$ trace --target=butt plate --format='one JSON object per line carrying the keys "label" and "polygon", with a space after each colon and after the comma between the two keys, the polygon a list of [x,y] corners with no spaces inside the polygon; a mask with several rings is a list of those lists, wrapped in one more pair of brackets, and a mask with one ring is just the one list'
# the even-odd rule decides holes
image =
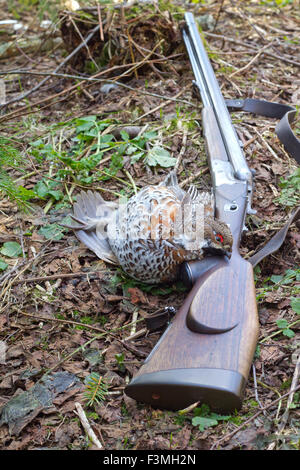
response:
{"label": "butt plate", "polygon": [[155,408],[171,410],[178,410],[183,409],[196,402],[205,403],[214,411],[230,412],[240,409],[242,405],[242,398],[246,380],[240,373],[230,370],[206,368],[191,368],[189,369],[176,369],[160,371],[143,374],[134,378],[126,388],[125,393],[130,397],[138,401],[149,404]]}

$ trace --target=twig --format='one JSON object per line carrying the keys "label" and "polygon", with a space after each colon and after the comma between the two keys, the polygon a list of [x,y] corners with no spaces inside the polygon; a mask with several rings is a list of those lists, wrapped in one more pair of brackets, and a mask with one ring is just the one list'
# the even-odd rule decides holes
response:
{"label": "twig", "polygon": [[236,75],[249,69],[254,62],[262,55],[265,50],[265,49],[269,47],[269,44],[268,44],[262,48],[246,65],[230,74],[229,77],[230,78],[231,78]]}
{"label": "twig", "polygon": [[[54,71],[54,73],[58,72],[82,47],[86,46],[86,45],[93,36],[98,29],[99,29],[99,25],[97,25],[78,47],[73,50],[72,53],[67,56],[58,66]],[[48,81],[51,76],[50,74],[45,74],[46,76],[42,81],[30,90],[29,90],[23,94],[5,103],[5,105],[0,105],[0,109],[18,101],[20,101],[32,94],[39,89],[42,85]]]}
{"label": "twig", "polygon": [[[30,105],[31,107],[36,106],[60,96],[70,91],[77,90],[80,85],[85,81],[90,82],[98,82],[111,83],[138,93],[155,97],[166,100],[181,102],[190,106],[197,107],[198,105],[188,101],[179,99],[175,97],[170,97],[134,88],[121,82],[114,80],[106,79],[101,79],[94,77],[84,77],[76,75],[56,73],[55,71],[52,73],[29,71],[24,71],[18,70],[4,73],[0,72],[0,75],[12,74],[13,73],[47,76],[47,77],[56,76],[56,77],[69,78],[80,80],[82,80],[82,82],[72,86],[65,90],[61,92],[39,101]],[[1,117],[0,122],[7,119],[9,117],[13,116],[17,113],[28,108],[28,106],[24,106],[18,110],[7,114]],[[10,103],[9,101],[5,106]],[[143,62],[137,64],[145,63]],[[101,73],[104,74],[104,71]]]}
{"label": "twig", "polygon": [[188,129],[184,128],[182,141],[182,145],[178,156],[177,159],[174,169],[177,172],[179,168],[179,166],[181,162],[182,157],[184,154],[186,149],[187,135],[187,130]]}
{"label": "twig", "polygon": [[28,283],[35,282],[42,282],[51,280],[62,279],[76,278],[77,277],[85,276],[89,279],[94,276],[98,277],[99,273],[102,273],[102,271],[98,271],[96,272],[93,271],[89,272],[83,272],[67,273],[63,273],[46,276],[42,276],[29,278],[21,279],[13,279],[12,284]]}
{"label": "twig", "polygon": [[[130,341],[140,337],[141,336],[145,335],[147,332],[148,331],[147,328],[144,328],[139,330],[133,334],[131,334],[123,340],[126,341]],[[136,321],[133,326],[135,329],[136,327]]]}
{"label": "twig", "polygon": [[291,388],[288,399],[285,411],[281,419],[281,421],[279,425],[279,432],[282,433],[287,423],[289,416],[290,406],[293,400],[296,385],[299,381],[300,371],[300,355],[299,353],[292,381]]}
{"label": "twig", "polygon": [[179,410],[178,413],[180,415],[184,415],[194,410],[200,403],[200,401],[196,402],[183,409]]}
{"label": "twig", "polygon": [[[131,323],[119,327],[102,333],[97,334],[82,345],[81,345],[73,351],[59,361],[53,366],[47,370],[39,380],[40,381],[46,376],[48,375],[55,370],[65,362],[72,358],[75,355],[86,348],[88,346],[96,340],[103,338],[103,337],[108,335],[112,335],[116,332],[130,327],[133,324]],[[143,321],[143,318],[140,319],[136,321],[139,322]]]}
{"label": "twig", "polygon": [[213,32],[214,32],[217,26],[220,16],[220,14],[221,14],[224,2],[224,0],[221,0],[220,4],[221,3],[218,11],[216,20],[214,25]]}
{"label": "twig", "polygon": [[[15,278],[16,279],[24,272],[28,269],[31,264],[36,258],[35,258],[26,263],[24,268],[19,272],[17,274]],[[8,289],[13,285],[13,282],[14,280],[10,281],[9,281],[6,287],[1,290],[0,294],[0,298],[2,298],[5,294]],[[18,269],[19,266],[17,264],[12,270],[12,272],[17,269]],[[7,277],[4,281],[8,279]],[[24,265],[23,262],[22,264]]]}
{"label": "twig", "polygon": [[[260,408],[264,408],[263,407],[259,399],[258,394],[257,384],[256,373],[256,369],[254,364],[252,364],[252,369],[254,385],[255,398],[260,407]],[[266,411],[264,411],[264,414],[266,414]]]}
{"label": "twig", "polygon": [[108,333],[104,329],[96,327],[92,325],[82,323],[71,320],[60,319],[56,318],[51,318],[40,316],[34,314],[30,314],[21,310],[17,308],[15,308],[16,311],[21,314],[28,317],[33,318],[40,321],[46,321],[59,323],[75,325],[76,326],[85,327],[89,329],[103,333]]}
{"label": "twig", "polygon": [[[120,64],[122,65],[115,66],[97,73],[93,77],[71,76],[68,78],[75,78],[83,81],[65,89],[60,92],[38,101],[29,105],[25,105],[21,107],[16,110],[6,114],[1,117],[0,122],[1,122],[10,118],[22,116],[34,113],[35,111],[31,110],[33,108],[47,102],[71,92],[70,96],[78,91],[78,86],[84,85],[86,81],[90,81],[91,83],[86,85],[86,87],[91,86],[97,77],[101,76],[118,69],[123,68],[129,67],[136,64]],[[10,70],[2,73],[0,70],[0,75],[19,74],[23,74],[47,76],[52,76],[52,74],[40,72],[35,72],[31,70]],[[174,54],[162,59],[154,59],[148,62],[148,63],[165,61],[182,55],[183,54]],[[30,107],[30,111],[25,112],[27,113],[19,114],[23,111],[27,110],[30,105]],[[46,108],[50,104],[38,109],[40,111]],[[61,74],[55,74],[54,72],[53,76],[64,76]],[[136,91],[136,88],[129,87],[129,89]],[[102,81],[109,83],[109,79],[105,80],[103,79]],[[161,96],[162,99],[168,99],[168,97]],[[115,80],[110,83],[118,84]],[[144,92],[144,94],[152,94],[149,92]],[[54,104],[59,102],[63,100],[61,100],[52,103]],[[125,85],[125,88],[128,88],[128,86]],[[68,77],[66,74],[65,76],[67,79]],[[143,94],[142,90],[139,92]],[[66,97],[62,99],[68,99]],[[178,100],[179,102],[184,100]],[[119,85],[123,86],[124,84]],[[194,106],[193,104],[190,105]]]}
{"label": "twig", "polygon": [[175,99],[177,99],[180,95],[184,93],[188,87],[189,86],[185,87],[177,94],[175,96],[173,100],[170,99],[164,103],[161,104],[150,110],[141,116],[132,121],[134,123],[153,113],[160,109],[161,109],[169,104]]}
{"label": "twig", "polygon": [[[263,387],[268,389],[277,394],[281,400],[281,396],[279,391],[274,387],[272,387],[259,380],[256,382]],[[281,408],[282,403],[280,399],[278,406],[276,414],[276,420],[278,416]]]}
{"label": "twig", "polygon": [[237,5],[237,2],[235,2],[232,0],[230,0],[230,2],[233,8],[236,8],[239,14],[239,16],[243,18],[250,26],[260,37],[264,42],[265,40],[265,38],[264,37],[258,29],[255,24],[250,21],[249,17],[249,13],[248,12],[248,16],[244,14],[243,10]]}
{"label": "twig", "polygon": [[[132,62],[135,62],[134,52],[133,51],[131,37],[129,33],[128,28],[126,28],[126,30],[128,41],[130,53]],[[136,67],[134,70],[135,77],[138,81],[138,73]]]}
{"label": "twig", "polygon": [[[89,48],[87,44],[87,42],[83,37],[78,27],[75,22],[69,14],[69,17],[73,25],[75,30],[79,36],[87,51],[88,56],[91,61],[95,66],[97,70],[99,70],[99,66],[98,65],[95,61],[92,56]],[[100,29],[100,24],[99,27]]]}
{"label": "twig", "polygon": [[[146,56],[143,51],[150,52],[149,50],[144,48],[140,46],[135,42],[131,36],[130,35],[131,41],[134,45],[140,54],[145,58]],[[161,75],[156,68],[155,68],[153,63],[149,61],[148,63],[152,69],[158,76],[161,80],[162,78],[162,76]],[[160,56],[158,57],[162,57],[161,55],[154,51],[154,54]]]}
{"label": "twig", "polygon": [[[254,51],[258,51],[258,48],[250,44],[238,40],[234,38],[230,38],[230,37],[218,34],[212,33],[205,31],[204,30],[204,34],[210,37],[216,38],[221,40],[223,41],[227,41],[244,46],[249,52],[249,49]],[[290,63],[299,67],[300,66],[300,62],[295,61],[286,57],[277,55],[268,51],[263,52],[269,56]]]}
{"label": "twig", "polygon": [[179,186],[183,187],[192,182],[198,177],[203,174],[207,173],[209,170],[209,168],[208,167],[204,167],[206,168],[200,170],[191,176],[187,178],[181,182],[180,181]]}
{"label": "twig", "polygon": [[80,420],[82,425],[89,437],[99,450],[103,448],[102,444],[101,444],[88,421],[88,420],[84,411],[80,403],[76,401],[75,406],[77,411],[76,415],[77,414]]}
{"label": "twig", "polygon": [[136,332],[136,323],[138,316],[138,311],[137,309],[133,312],[132,319],[132,323],[133,323],[130,333],[130,337],[134,335]]}
{"label": "twig", "polygon": [[97,7],[98,17],[99,25],[100,39],[103,43],[104,40],[103,25],[102,21],[101,12],[101,10],[100,3],[97,3]]}
{"label": "twig", "polygon": [[123,169],[124,172],[128,178],[132,185],[135,195],[137,194],[137,188],[134,180],[132,176],[127,170]]}
{"label": "twig", "polygon": [[222,442],[229,439],[235,435],[235,434],[241,430],[247,425],[254,420],[262,413],[279,402],[281,400],[286,397],[291,393],[293,393],[300,389],[300,385],[297,386],[297,387],[283,395],[279,398],[271,402],[271,403],[264,407],[259,410],[252,416],[241,425],[231,432],[227,434],[223,437],[213,444],[210,450],[212,450],[219,446]]}
{"label": "twig", "polygon": [[253,128],[254,131],[258,136],[261,142],[269,151],[276,160],[281,162],[282,164],[282,161],[277,155],[272,148],[258,131],[257,129]]}
{"label": "twig", "polygon": [[[245,14],[240,6],[240,5],[235,4],[238,3],[233,1],[233,0],[230,0],[232,7],[236,7],[238,11],[239,16],[241,16],[251,27],[260,37],[263,42],[267,41],[266,40],[264,36],[260,31],[260,30],[264,32],[263,30],[250,21],[249,14],[250,13]],[[273,50],[277,51],[276,50],[272,44],[270,44],[270,46]],[[283,56],[279,55],[278,58],[281,60],[283,60]]]}
{"label": "twig", "polygon": [[136,63],[122,74],[114,79],[113,80],[114,83],[117,83],[116,80],[128,75],[130,73],[133,71],[137,70],[140,67],[146,63],[151,56],[160,45],[163,41],[164,40],[162,40],[157,43],[147,56],[144,57],[140,62]]}

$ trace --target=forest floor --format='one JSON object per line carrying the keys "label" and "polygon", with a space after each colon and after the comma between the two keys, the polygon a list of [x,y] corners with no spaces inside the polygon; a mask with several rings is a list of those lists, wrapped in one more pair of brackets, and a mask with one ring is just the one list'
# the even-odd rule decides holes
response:
{"label": "forest floor", "polygon": [[[300,106],[299,51],[300,19],[296,1],[198,2],[130,2],[123,8],[102,6],[100,12],[93,4],[84,11],[69,11],[73,2],[60,9],[58,1],[43,2],[0,2],[0,18],[17,20],[21,27],[15,32],[12,25],[0,25],[0,194],[0,297],[0,445],[2,449],[97,449],[97,444],[86,437],[75,403],[81,403],[90,425],[103,448],[109,450],[300,449],[300,393],[292,391],[299,383],[300,354],[299,259],[300,236],[296,223],[292,225],[280,250],[260,263],[254,271],[260,325],[259,340],[246,388],[242,408],[231,415],[217,414],[200,402],[185,412],[158,410],[125,396],[124,389],[159,339],[166,325],[153,330],[144,318],[170,306],[179,308],[188,293],[180,284],[147,286],[129,279],[120,269],[105,264],[76,239],[73,232],[59,225],[69,220],[73,202],[82,188],[98,190],[107,201],[129,196],[146,185],[159,183],[178,160],[178,178],[183,188],[192,183],[199,189],[209,189],[211,184],[201,130],[201,102],[192,94],[193,75],[180,32],[184,11],[193,11],[203,31],[203,39],[225,98],[257,98]],[[256,170],[253,206],[258,212],[246,218],[248,230],[242,238],[241,253],[246,258],[263,246],[287,221],[291,212],[299,203],[300,175],[295,162],[284,150],[274,132],[276,120],[235,112],[231,117],[243,144],[249,167]],[[69,57],[97,25],[97,29],[87,44]],[[292,128],[300,135],[299,117]]]}

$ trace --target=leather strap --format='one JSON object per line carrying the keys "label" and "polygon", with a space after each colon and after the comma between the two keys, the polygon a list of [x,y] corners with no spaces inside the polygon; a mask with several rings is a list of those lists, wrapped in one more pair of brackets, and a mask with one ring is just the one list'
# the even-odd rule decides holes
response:
{"label": "leather strap", "polygon": [[286,237],[289,228],[291,224],[300,218],[300,207],[297,207],[292,213],[286,224],[266,243],[263,248],[259,250],[256,254],[249,258],[248,260],[254,267],[263,259],[272,253],[276,252],[280,247],[284,241]]}
{"label": "leather strap", "polygon": [[258,115],[280,119],[280,121],[275,128],[275,132],[288,153],[300,164],[300,141],[291,129],[291,125],[295,118],[296,114],[296,108],[288,105],[255,99],[247,98],[246,99],[226,100],[226,104],[230,112],[231,111],[244,111],[253,113]]}
{"label": "leather strap", "polygon": [[146,326],[149,331],[153,331],[158,329],[165,325],[166,323],[171,321],[171,320],[174,316],[176,312],[176,309],[172,306],[168,306],[163,309],[161,309],[158,311],[149,314],[143,311],[140,311],[141,317],[142,315],[146,323]]}

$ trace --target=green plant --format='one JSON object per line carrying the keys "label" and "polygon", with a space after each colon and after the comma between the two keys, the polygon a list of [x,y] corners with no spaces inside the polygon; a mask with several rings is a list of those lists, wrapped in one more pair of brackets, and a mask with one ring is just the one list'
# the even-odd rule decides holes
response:
{"label": "green plant", "polygon": [[[291,323],[289,323],[286,319],[282,318],[276,320],[276,323],[278,327],[283,335],[288,337],[291,338],[295,336],[295,332],[292,330],[291,326],[292,326],[298,323],[298,321]],[[299,315],[300,315],[300,298],[292,297],[291,300],[291,306],[295,313]]]}
{"label": "green plant", "polygon": [[280,196],[275,200],[284,206],[293,207],[299,205],[300,201],[300,168],[297,168],[296,171],[291,174],[287,179],[281,178],[280,177],[280,181],[279,185],[281,189]]}
{"label": "green plant", "polygon": [[121,285],[123,289],[125,295],[127,295],[128,289],[136,287],[143,291],[147,293],[151,293],[153,295],[167,295],[173,292],[185,292],[187,289],[181,281],[178,281],[172,285],[166,286],[162,286],[147,284],[133,279],[127,276],[125,272],[118,268],[116,273],[111,277],[110,282],[111,287],[115,288]]}
{"label": "green plant", "polygon": [[[89,316],[83,316],[81,317],[78,313],[80,312],[74,311],[74,316],[76,319],[78,318],[82,324],[91,325],[95,323],[95,319]],[[84,326],[79,325],[75,325],[75,329],[82,330],[86,329],[85,328]]]}
{"label": "green plant", "polygon": [[283,7],[287,5],[292,4],[296,1],[294,0],[261,0],[260,3],[262,5],[272,6],[279,7]]}
{"label": "green plant", "polygon": [[194,416],[192,420],[192,425],[194,426],[198,426],[200,431],[202,431],[202,432],[207,428],[213,427],[217,425],[220,421],[227,421],[230,419],[230,415],[220,415],[216,413],[210,411],[209,405],[203,404],[199,408],[195,408],[194,412]]}
{"label": "green plant", "polygon": [[[82,185],[89,185],[99,181],[104,181],[114,178],[126,184],[127,188],[136,189],[132,181],[123,180],[116,176],[119,170],[123,168],[124,162],[129,161],[130,165],[142,160],[150,166],[158,165],[166,167],[175,165],[175,159],[170,156],[169,152],[157,143],[157,133],[152,131],[145,132],[141,135],[131,138],[125,130],[115,133],[117,137],[107,131],[116,127],[117,123],[111,119],[99,120],[97,116],[92,115],[74,119],[67,123],[61,123],[57,128],[64,127],[73,135],[65,144],[59,140],[58,144],[54,144],[55,128],[51,129],[51,138],[46,136],[30,143],[30,153],[41,163],[45,160],[49,162],[49,174],[44,176],[34,187],[34,191],[37,196],[64,205],[68,202],[63,190],[66,181]],[[146,143],[154,143],[149,151]],[[106,166],[98,166],[105,158]],[[70,193],[68,197],[70,201]]]}
{"label": "green plant", "polygon": [[[281,289],[284,292],[282,297],[286,297],[287,293],[291,296],[299,294],[299,289],[296,284],[300,279],[300,268],[296,268],[294,269],[288,269],[284,274],[280,275],[273,275],[262,280],[262,287],[256,287],[257,294],[256,299],[259,302],[263,301],[266,294],[272,291]],[[257,276],[260,272],[259,267],[255,267],[255,271],[256,283],[258,280]]]}
{"label": "green plant", "polygon": [[121,372],[123,372],[125,371],[125,367],[124,362],[125,357],[124,353],[120,353],[115,355],[115,358],[117,362],[118,367]]}
{"label": "green plant", "polygon": [[91,407],[97,404],[101,404],[105,399],[108,392],[108,385],[101,375],[93,372],[87,376],[85,380],[85,386],[86,386],[84,394],[84,398],[87,407]]}
{"label": "green plant", "polygon": [[37,15],[40,21],[45,17],[49,17],[53,22],[57,20],[57,13],[62,6],[61,0],[23,0],[19,1],[15,0],[7,0],[7,6],[9,11],[16,19],[21,19],[24,13],[30,13]]}
{"label": "green plant", "polygon": [[286,319],[282,318],[276,320],[276,323],[279,329],[283,330],[281,331],[283,335],[288,337],[291,338],[295,336],[295,332],[291,329],[289,323]]}
{"label": "green plant", "polygon": [[[257,301],[262,302],[267,294],[274,291],[278,291],[278,295],[282,296],[283,298],[290,297],[290,303],[291,307],[296,314],[300,315],[299,283],[300,277],[300,268],[288,269],[284,274],[278,275],[273,275],[267,278],[262,281],[263,286],[257,289]],[[297,320],[290,323],[287,319],[283,318],[276,319],[276,324],[279,330],[271,335],[272,337],[281,333],[285,336],[291,338],[295,336],[295,333],[292,328],[294,325],[298,324],[300,320]],[[257,278],[258,271],[256,269],[256,282]]]}
{"label": "green plant", "polygon": [[0,193],[6,196],[18,205],[18,208],[27,211],[30,209],[29,200],[36,196],[34,192],[25,188],[22,186],[17,184],[13,179],[9,173],[9,171],[17,169],[20,170],[21,165],[24,163],[24,158],[20,152],[12,145],[11,140],[0,136]]}

